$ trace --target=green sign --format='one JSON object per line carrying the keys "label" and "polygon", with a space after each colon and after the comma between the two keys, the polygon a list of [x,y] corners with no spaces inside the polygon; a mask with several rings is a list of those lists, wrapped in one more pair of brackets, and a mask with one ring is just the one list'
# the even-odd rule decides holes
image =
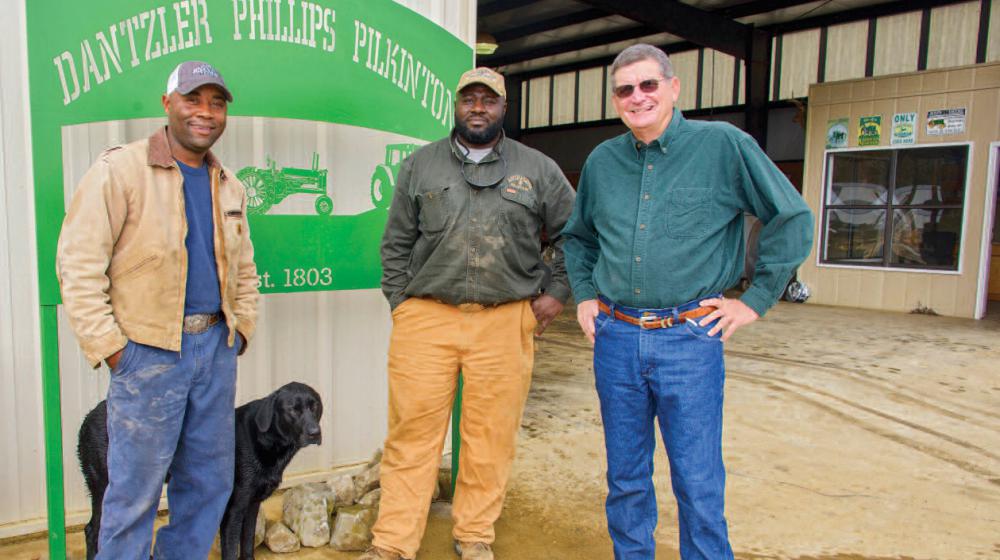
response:
{"label": "green sign", "polygon": [[828,121],[828,126],[826,138],[826,148],[831,149],[846,148],[849,133],[848,126],[848,118],[841,118],[839,119],[833,119]]}
{"label": "green sign", "polygon": [[[64,177],[64,162],[81,160],[78,145],[64,141],[74,126],[99,128],[110,122],[148,124],[137,120],[164,116],[160,100],[168,73],[180,62],[193,59],[208,61],[221,70],[236,100],[230,106],[230,125],[217,146],[222,161],[246,181],[252,206],[250,220],[263,292],[376,288],[380,274],[378,247],[399,160],[420,144],[443,137],[453,127],[454,85],[473,60],[471,48],[437,25],[391,0],[166,0],[138,3],[127,0],[82,1],[32,0],[26,3],[41,304],[60,303],[54,268],[55,246],[64,212],[65,194],[76,178]],[[163,122],[158,120],[114,143],[144,138]],[[303,135],[303,121],[314,126]]]}
{"label": "green sign", "polygon": [[859,121],[858,138],[858,146],[876,146],[880,145],[881,135],[881,115],[860,117]]}

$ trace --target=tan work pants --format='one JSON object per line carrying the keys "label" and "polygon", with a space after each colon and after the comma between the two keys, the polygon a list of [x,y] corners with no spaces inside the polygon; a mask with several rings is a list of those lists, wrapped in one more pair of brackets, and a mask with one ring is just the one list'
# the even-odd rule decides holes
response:
{"label": "tan work pants", "polygon": [[460,431],[462,439],[458,481],[453,502],[454,538],[460,541],[493,543],[495,535],[493,525],[500,514],[533,365],[533,331],[536,321],[528,300],[484,308],[474,304],[453,306],[426,299],[409,298],[394,310],[388,363],[389,385],[389,429],[381,465],[381,500],[378,519],[373,529],[374,545],[414,559],[423,535],[457,385],[460,369],[464,379]]}

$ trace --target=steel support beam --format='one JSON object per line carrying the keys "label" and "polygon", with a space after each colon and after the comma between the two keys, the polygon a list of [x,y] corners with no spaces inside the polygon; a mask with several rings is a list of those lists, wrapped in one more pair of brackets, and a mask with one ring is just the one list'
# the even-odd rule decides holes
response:
{"label": "steel support beam", "polygon": [[746,66],[747,74],[745,82],[745,131],[755,138],[762,149],[766,149],[768,106],[768,97],[772,41],[769,33],[758,30],[753,30],[747,42],[746,49],[749,55]]}
{"label": "steel support beam", "polygon": [[493,33],[498,42],[502,43],[527,36],[603,18],[613,15],[599,9],[591,8],[582,11],[550,18],[525,24],[520,26]]}
{"label": "steel support beam", "polygon": [[507,55],[499,55],[483,56],[478,59],[481,64],[493,67],[502,66],[548,56],[565,53],[618,42],[635,39],[660,33],[660,31],[643,26],[638,26],[561,42]]}
{"label": "steel support beam", "polygon": [[661,32],[666,32],[694,42],[701,46],[710,48],[746,60],[752,27],[717,14],[692,7],[675,0],[581,0],[597,8],[621,15]]}
{"label": "steel support beam", "polygon": [[538,0],[497,0],[478,8],[477,18],[485,18],[503,12],[522,8],[534,3]]}

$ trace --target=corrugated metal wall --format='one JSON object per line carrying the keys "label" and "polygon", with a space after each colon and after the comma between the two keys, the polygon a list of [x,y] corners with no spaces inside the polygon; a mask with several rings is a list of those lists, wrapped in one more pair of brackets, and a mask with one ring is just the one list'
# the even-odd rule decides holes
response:
{"label": "corrugated metal wall", "polygon": [[[810,89],[804,195],[816,218],[816,240],[812,253],[799,270],[799,278],[811,287],[811,303],[902,311],[910,311],[920,306],[929,307],[940,315],[974,317],[981,255],[990,143],[1000,140],[1000,62],[976,66],[816,85]],[[935,273],[821,266],[817,265],[817,253],[820,249],[822,218],[820,206],[824,182],[825,139],[829,120],[847,117],[850,123],[849,147],[857,147],[857,124],[861,116],[882,114],[881,147],[889,148],[892,115],[903,112],[917,112],[917,145],[933,145],[939,143],[971,142],[970,154],[971,164],[966,188],[963,236],[961,242],[961,273]],[[943,136],[927,136],[924,130],[927,111],[961,107],[967,108],[966,133]]]}
{"label": "corrugated metal wall", "polygon": [[0,537],[5,535],[4,527],[45,515],[43,430],[42,426],[37,283],[34,216],[28,112],[25,7],[23,2],[12,2],[5,6],[4,17],[0,18],[0,450]]}
{"label": "corrugated metal wall", "polygon": [[[263,297],[258,332],[240,363],[237,400],[239,404],[262,396],[290,380],[304,381],[318,390],[324,398],[324,445],[303,450],[286,470],[286,480],[322,475],[333,468],[367,460],[384,439],[386,428],[386,352],[391,322],[387,306],[379,290],[267,295]],[[45,529],[44,457],[41,406],[33,210],[28,149],[28,122],[24,6],[17,1],[0,21],[0,194],[0,254],[5,258],[0,273],[0,377],[0,444],[4,450],[0,467],[0,538]],[[59,318],[67,523],[85,522],[90,507],[75,457],[75,436],[84,414],[105,395],[108,379],[106,370],[91,370],[83,359],[61,308]],[[73,155],[64,165],[64,181],[70,189],[104,147],[144,137],[158,124],[157,118],[124,122],[102,123],[66,128],[63,133],[64,153]],[[273,144],[271,137],[305,136],[320,149],[336,150],[339,134],[323,124],[295,121],[283,126],[262,125],[262,119],[235,119],[218,147],[221,159],[236,167],[231,160],[244,142],[256,146]],[[396,0],[472,45],[475,35],[475,3],[464,0]],[[361,202],[342,192],[333,213],[356,213]],[[371,173],[371,167],[355,171],[340,165],[337,176]],[[291,144],[285,148],[298,154],[308,147]]]}

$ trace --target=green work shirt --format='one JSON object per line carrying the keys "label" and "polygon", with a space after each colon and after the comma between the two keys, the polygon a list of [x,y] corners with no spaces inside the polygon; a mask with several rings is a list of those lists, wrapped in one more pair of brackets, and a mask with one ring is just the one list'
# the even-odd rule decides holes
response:
{"label": "green work shirt", "polygon": [[[538,151],[505,137],[478,164],[468,159],[453,140],[454,135],[423,147],[402,162],[381,247],[383,291],[392,309],[409,297],[430,297],[452,305],[464,303],[497,304],[531,298],[545,292],[564,303],[570,293],[559,234],[572,211],[575,193],[556,164]],[[542,262],[541,238],[543,227],[555,252],[548,269]],[[463,162],[466,176],[482,185],[492,177],[503,178],[496,186],[475,189],[463,177]]]}
{"label": "green work shirt", "polygon": [[566,263],[576,301],[594,299],[600,294],[624,306],[640,308],[668,308],[730,288],[738,282],[744,267],[744,212],[757,216],[763,223],[759,238],[759,255],[751,286],[741,300],[761,316],[776,302],[795,270],[809,253],[812,239],[812,216],[803,199],[750,136],[727,123],[686,120],[676,108],[665,132],[647,146],[629,132],[601,143],[589,156],[582,171],[574,212],[564,230]]}

